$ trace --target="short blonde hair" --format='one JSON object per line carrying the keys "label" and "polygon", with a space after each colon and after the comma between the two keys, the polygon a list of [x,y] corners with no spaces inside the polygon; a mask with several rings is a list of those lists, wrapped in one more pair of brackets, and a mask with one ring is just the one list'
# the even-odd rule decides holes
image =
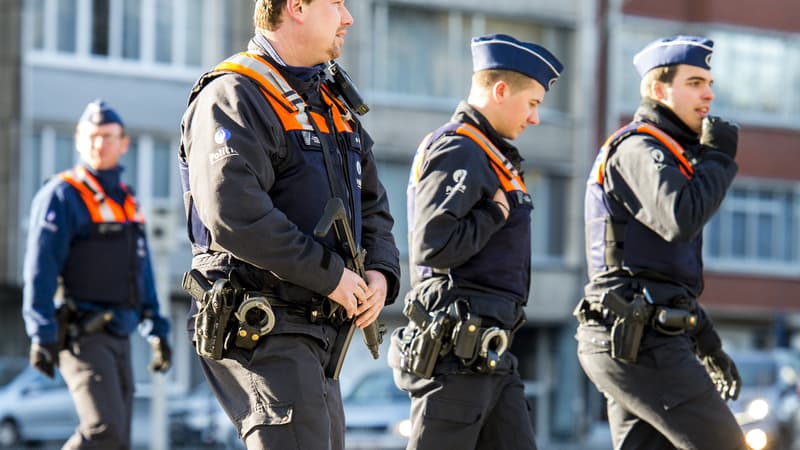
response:
{"label": "short blonde hair", "polygon": [[530,86],[535,80],[519,72],[510,70],[496,69],[488,69],[475,72],[472,77],[472,82],[473,86],[483,89],[487,89],[494,85],[497,81],[504,81],[509,87],[512,94],[517,92]]}

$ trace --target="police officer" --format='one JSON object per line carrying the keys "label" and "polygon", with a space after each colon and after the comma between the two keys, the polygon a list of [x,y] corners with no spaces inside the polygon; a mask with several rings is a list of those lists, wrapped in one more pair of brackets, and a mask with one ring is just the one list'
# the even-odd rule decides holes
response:
{"label": "police officer", "polygon": [[160,315],[144,227],[144,218],[129,187],[121,182],[122,168],[118,162],[128,149],[129,139],[120,116],[105,102],[98,99],[88,104],[77,125],[74,141],[82,162],[50,179],[36,194],[32,206],[24,269],[23,312],[27,333],[31,337],[30,364],[52,379],[57,365],[74,399],[80,422],[75,432],[65,444],[63,449],[129,449],[134,386],[129,335],[141,323],[146,323],[153,352],[151,370],[165,372],[170,367],[171,351],[168,342],[169,322]]}
{"label": "police officer", "polygon": [[703,37],[675,36],[655,41],[638,53],[632,61],[642,78],[640,88],[642,99],[632,123],[613,134],[601,149],[587,184],[585,208],[589,281],[585,289],[585,297],[574,311],[580,322],[577,334],[579,360],[586,374],[606,398],[614,449],[745,449],[742,433],[724,400],[737,398],[741,382],[734,363],[726,354],[711,321],[697,301],[703,290],[702,229],[719,207],[738,169],[734,159],[737,149],[738,127],[710,114],[713,95],[710,65],[714,42]]}
{"label": "police officer", "polygon": [[496,34],[472,38],[471,47],[474,72],[468,100],[459,104],[450,122],[430,133],[419,146],[411,172],[409,186],[409,234],[412,289],[406,298],[405,312],[410,322],[393,333],[389,362],[394,369],[395,385],[411,394],[412,433],[407,449],[536,449],[535,442],[515,357],[507,350],[514,333],[524,322],[524,309],[529,294],[531,246],[530,217],[533,205],[522,176],[520,152],[506,140],[514,140],[527,126],[539,124],[539,106],[564,67],[555,56],[538,44],[521,42],[508,35]]}
{"label": "police officer", "polygon": [[[347,87],[328,81],[327,63],[340,55],[344,37],[353,20],[343,2],[288,0],[257,0],[254,15],[256,33],[246,52],[236,54],[200,78],[190,95],[189,106],[183,118],[180,159],[193,253],[192,272],[215,286],[230,284],[234,313],[221,312],[216,319],[188,321],[206,378],[248,449],[341,449],[344,445],[344,417],[335,365],[349,317],[361,328],[372,324],[385,304],[393,301],[399,289],[399,256],[391,232],[392,223],[386,192],[379,181],[370,138],[350,109],[362,106],[348,96],[348,105],[331,89]],[[341,200],[347,221],[338,221],[334,231],[314,235],[326,207],[335,198]],[[348,225],[355,244],[366,250],[364,279],[353,270],[351,248],[345,246]],[[190,317],[204,317],[212,306],[202,292],[193,301]],[[215,333],[214,323],[222,324],[224,339],[208,345],[208,332]],[[243,312],[251,311],[259,309],[250,321]]]}

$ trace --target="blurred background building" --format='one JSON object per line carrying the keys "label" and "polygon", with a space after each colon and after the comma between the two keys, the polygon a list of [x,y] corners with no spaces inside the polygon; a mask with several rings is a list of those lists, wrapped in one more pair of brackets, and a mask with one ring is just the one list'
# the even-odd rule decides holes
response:
{"label": "blurred background building", "polygon": [[[573,308],[585,284],[583,212],[584,179],[603,137],[630,119],[638,103],[638,77],[631,63],[633,55],[653,38],[680,33],[705,35],[715,40],[714,67],[716,97],[713,113],[740,122],[739,175],[723,207],[706,229],[707,290],[702,300],[712,314],[729,347],[762,348],[790,345],[800,329],[800,138],[800,3],[793,0],[679,0],[659,2],[640,0],[506,0],[499,2],[440,0],[359,0],[346,3],[355,19],[341,60],[373,110],[362,119],[375,141],[374,147],[396,220],[395,233],[407,272],[405,187],[412,156],[422,136],[448,119],[459,99],[466,97],[471,71],[469,37],[499,31],[545,45],[565,63],[565,73],[545,100],[541,125],[524,133],[516,143],[523,155],[527,182],[533,193],[533,290],[526,309],[528,322],[514,342],[523,377],[532,381],[539,443],[582,440],[603,415],[603,400],[585,379],[575,357]],[[252,33],[252,0],[0,0],[0,135],[0,355],[25,355],[28,347],[20,315],[23,256],[31,197],[44,180],[78,161],[73,144],[74,125],[87,102],[101,96],[121,112],[133,141],[124,161],[126,182],[134,187],[145,210],[164,308],[172,313],[176,362],[168,389],[187,390],[201,379],[184,330],[188,300],[178,281],[190,262],[176,161],[180,121],[190,87],[203,71],[245,46]],[[354,341],[342,382],[347,390],[348,375],[385,364],[385,356],[373,363],[359,342]],[[143,339],[134,339],[137,379],[146,393],[150,378],[145,368],[150,353]],[[382,315],[390,330],[402,322],[401,300]]]}

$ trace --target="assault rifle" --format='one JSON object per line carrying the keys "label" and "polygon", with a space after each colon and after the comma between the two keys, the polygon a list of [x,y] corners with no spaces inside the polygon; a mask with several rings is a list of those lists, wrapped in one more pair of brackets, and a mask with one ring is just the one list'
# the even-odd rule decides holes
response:
{"label": "assault rifle", "polygon": [[[366,250],[358,247],[353,236],[350,225],[344,205],[340,198],[334,197],[329,200],[321,217],[314,230],[315,237],[325,237],[332,227],[338,240],[348,255],[347,267],[366,280],[365,267]],[[333,379],[338,379],[349,345],[356,328],[355,318],[348,320],[338,334],[336,339],[333,358],[326,368],[326,376]],[[379,347],[382,342],[385,327],[376,321],[362,329],[364,341],[374,359],[379,359]],[[333,312],[340,307],[334,303]]]}

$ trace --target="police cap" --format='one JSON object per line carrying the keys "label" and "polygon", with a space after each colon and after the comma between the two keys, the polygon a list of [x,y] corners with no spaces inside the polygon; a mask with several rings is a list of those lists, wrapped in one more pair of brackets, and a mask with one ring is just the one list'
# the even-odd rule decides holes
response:
{"label": "police cap", "polygon": [[713,50],[713,41],[704,37],[683,35],[678,35],[670,37],[659,39],[651,43],[634,56],[633,63],[642,78],[650,70],[658,67],[681,64],[696,66],[707,70],[711,69],[710,61]]}
{"label": "police cap", "polygon": [[523,74],[539,82],[547,91],[557,79],[563,69],[563,65],[556,57],[543,47],[534,43],[522,42],[508,35],[502,34],[494,34],[471,38],[471,47],[474,72],[491,69],[512,70]]}
{"label": "police cap", "polygon": [[96,99],[88,104],[82,114],[79,120],[79,123],[87,122],[96,125],[112,124],[116,123],[123,127],[125,126],[120,116],[102,99]]}

